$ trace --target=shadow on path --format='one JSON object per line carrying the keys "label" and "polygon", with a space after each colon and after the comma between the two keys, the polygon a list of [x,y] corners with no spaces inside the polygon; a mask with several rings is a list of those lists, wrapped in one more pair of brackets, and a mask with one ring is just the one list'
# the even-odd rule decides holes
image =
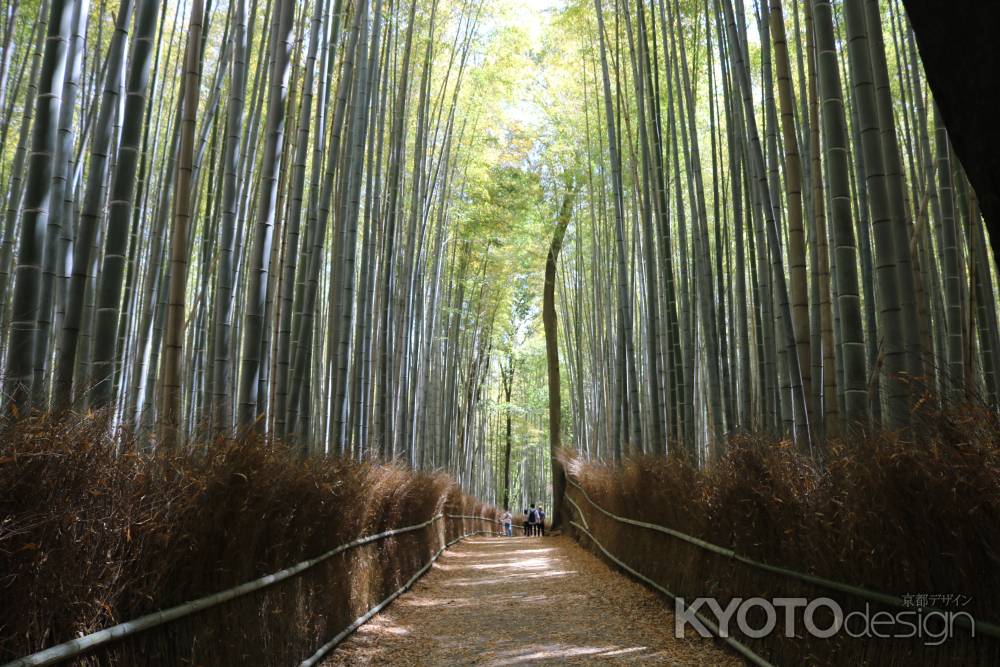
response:
{"label": "shadow on path", "polygon": [[337,649],[324,664],[328,667],[344,665],[557,665],[623,664],[739,665],[743,662],[711,641],[698,637],[674,638],[674,620],[666,602],[638,584],[615,572],[567,538],[514,538],[471,538],[446,551],[423,579]]}

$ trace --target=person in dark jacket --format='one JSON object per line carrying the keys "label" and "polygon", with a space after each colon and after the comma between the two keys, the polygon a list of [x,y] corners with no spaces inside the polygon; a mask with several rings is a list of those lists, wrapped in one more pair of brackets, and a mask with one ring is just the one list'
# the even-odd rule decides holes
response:
{"label": "person in dark jacket", "polygon": [[538,510],[534,503],[531,503],[527,520],[528,528],[528,536],[534,536],[539,534],[538,526],[539,520]]}
{"label": "person in dark jacket", "polygon": [[542,505],[540,503],[537,509],[538,517],[538,521],[536,525],[536,530],[538,531],[538,535],[544,536],[545,518],[545,513]]}

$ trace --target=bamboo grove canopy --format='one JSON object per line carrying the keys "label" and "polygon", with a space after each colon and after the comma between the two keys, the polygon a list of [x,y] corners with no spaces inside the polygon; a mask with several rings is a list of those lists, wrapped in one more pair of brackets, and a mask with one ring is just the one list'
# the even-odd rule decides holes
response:
{"label": "bamboo grove canopy", "polygon": [[[629,452],[676,453],[704,463],[723,454],[726,434],[750,430],[785,435],[806,455],[821,457],[828,437],[881,426],[911,437],[921,407],[978,400],[997,407],[1000,377],[998,319],[996,129],[980,108],[995,66],[961,59],[982,53],[990,3],[962,3],[953,11],[901,0],[189,0],[179,1],[6,0],[0,26],[0,188],[0,322],[5,414],[13,420],[32,411],[93,411],[163,447],[247,431],[294,442],[304,454],[398,458],[417,468],[448,470],[482,498],[549,499],[549,454],[565,443],[596,459]],[[544,286],[550,286],[551,306],[543,319]]]}

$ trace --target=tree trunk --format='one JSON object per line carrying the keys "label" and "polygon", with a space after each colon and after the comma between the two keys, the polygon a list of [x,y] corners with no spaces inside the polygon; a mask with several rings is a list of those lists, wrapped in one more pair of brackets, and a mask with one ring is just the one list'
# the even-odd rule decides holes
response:
{"label": "tree trunk", "polygon": [[5,386],[6,399],[23,416],[30,408],[33,350],[47,221],[49,212],[60,105],[69,40],[73,29],[75,0],[53,0],[36,97],[31,151],[28,161],[27,184],[12,302],[10,342],[8,347]]}
{"label": "tree trunk", "polygon": [[201,47],[203,28],[204,0],[194,0],[190,17],[186,50],[183,104],[174,204],[174,220],[170,242],[166,323],[162,369],[161,444],[169,449],[177,443],[182,398],[181,391],[183,352],[185,333],[186,293],[192,212],[193,168],[195,129],[201,81]]}
{"label": "tree trunk", "polygon": [[111,198],[108,208],[108,227],[105,237],[105,248],[98,298],[93,367],[93,390],[91,404],[98,408],[112,399],[112,377],[121,304],[121,286],[123,280],[136,174],[142,130],[146,88],[159,9],[159,0],[143,0],[137,19],[137,32],[133,44],[131,61],[127,78],[122,133],[117,161],[112,179]]}
{"label": "tree trunk", "polygon": [[552,513],[552,529],[558,529],[562,521],[562,505],[566,482],[563,467],[557,458],[558,450],[561,446],[561,396],[557,317],[555,305],[555,286],[558,258],[562,245],[566,230],[571,220],[575,194],[575,185],[567,177],[567,188],[556,223],[546,260],[543,294],[543,324],[545,336],[548,397],[549,435],[549,451],[551,467],[553,496]]}

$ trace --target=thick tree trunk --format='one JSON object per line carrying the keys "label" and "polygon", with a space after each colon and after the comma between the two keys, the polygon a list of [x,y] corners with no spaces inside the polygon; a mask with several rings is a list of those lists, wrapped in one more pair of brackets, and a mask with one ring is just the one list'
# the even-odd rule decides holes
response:
{"label": "thick tree trunk", "polygon": [[514,365],[513,352],[508,358],[509,366],[505,373],[501,368],[504,394],[506,401],[505,422],[505,444],[504,465],[503,502],[502,507],[506,510],[510,509],[510,468],[512,449],[512,428],[511,399],[514,376]]}
{"label": "thick tree trunk", "polygon": [[53,169],[64,71],[73,23],[75,2],[71,0],[57,0],[52,3],[46,42],[37,92],[30,154],[28,161],[27,183],[12,303],[10,343],[7,349],[6,384],[5,391],[11,402],[22,415],[30,407],[30,386],[32,378],[32,358],[46,229],[49,212]]}
{"label": "thick tree trunk", "polygon": [[827,195],[830,199],[830,221],[834,245],[832,267],[837,301],[834,313],[839,312],[840,353],[835,360],[844,367],[843,397],[845,421],[850,425],[868,424],[868,400],[865,352],[857,269],[857,247],[850,205],[847,128],[833,26],[833,10],[830,0],[811,0],[815,39],[819,96],[825,144]]}
{"label": "thick tree trunk", "polygon": [[148,81],[159,7],[158,0],[143,0],[137,19],[137,28],[126,85],[126,96],[123,115],[124,120],[118,158],[112,179],[111,198],[108,208],[108,223],[98,299],[93,367],[94,382],[92,403],[98,407],[107,403],[112,399],[112,377],[121,303],[121,288],[124,275],[128,238],[145,105],[145,91]]}
{"label": "thick tree trunk", "polygon": [[263,342],[266,320],[267,300],[274,229],[278,219],[278,188],[285,134],[286,98],[291,47],[293,3],[289,0],[279,0],[274,21],[275,33],[272,37],[272,66],[268,102],[266,143],[258,201],[257,217],[254,232],[246,307],[243,328],[243,350],[239,386],[237,423],[240,428],[247,428],[254,424],[266,410],[266,399],[259,395],[258,381],[266,362]]}
{"label": "thick tree trunk", "polygon": [[201,45],[203,34],[204,0],[194,0],[189,25],[185,61],[184,97],[177,169],[177,185],[174,197],[174,221],[170,242],[167,308],[164,347],[162,362],[162,404],[160,416],[163,447],[171,447],[176,444],[180,423],[182,398],[181,387],[183,351],[185,338],[185,309],[192,209],[194,135],[201,80]]}
{"label": "thick tree trunk", "polygon": [[565,473],[561,464],[557,459],[557,452],[561,445],[561,405],[557,315],[555,307],[555,284],[558,258],[566,231],[572,216],[572,210],[575,198],[575,185],[569,182],[567,191],[564,195],[546,260],[542,315],[545,338],[548,395],[549,433],[549,449],[552,477],[553,501],[551,517],[553,530],[560,527],[562,519],[562,503],[565,490]]}

